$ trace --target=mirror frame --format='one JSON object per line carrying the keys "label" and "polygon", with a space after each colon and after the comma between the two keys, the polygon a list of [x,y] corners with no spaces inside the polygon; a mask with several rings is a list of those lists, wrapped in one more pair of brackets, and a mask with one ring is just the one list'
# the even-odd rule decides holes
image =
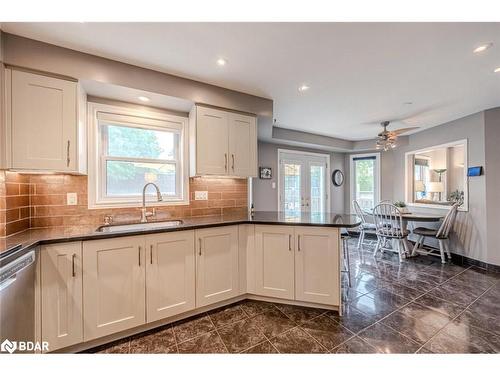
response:
{"label": "mirror frame", "polygon": [[[467,173],[468,165],[468,139],[462,139],[456,141],[440,144],[406,152],[405,155],[405,186],[404,184],[405,192],[405,202],[407,206],[424,208],[441,209],[447,210],[451,207],[449,206],[425,203],[416,203],[411,201],[410,197],[413,197],[413,165],[411,165],[412,156],[418,153],[429,151],[438,148],[446,148],[460,145],[464,146],[464,174],[463,179],[464,185],[464,201],[463,205],[459,207],[459,211],[469,211],[469,189]],[[411,176],[409,172],[411,169]]]}

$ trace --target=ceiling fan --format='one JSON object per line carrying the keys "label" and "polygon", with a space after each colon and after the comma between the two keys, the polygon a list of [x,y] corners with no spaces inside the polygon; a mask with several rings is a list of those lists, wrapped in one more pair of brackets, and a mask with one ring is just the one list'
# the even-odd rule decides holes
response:
{"label": "ceiling fan", "polygon": [[386,130],[390,123],[390,121],[384,121],[380,123],[384,130],[378,134],[376,144],[376,149],[382,149],[383,151],[387,151],[396,147],[397,143],[396,143],[398,136],[403,134],[412,130],[418,129],[418,127],[411,127],[407,128],[399,129],[392,131]]}

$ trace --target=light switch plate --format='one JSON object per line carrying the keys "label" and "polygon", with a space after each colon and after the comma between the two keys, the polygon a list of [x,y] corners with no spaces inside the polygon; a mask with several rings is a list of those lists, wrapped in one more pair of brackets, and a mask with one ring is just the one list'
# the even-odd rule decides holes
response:
{"label": "light switch plate", "polygon": [[195,191],[195,200],[208,200],[208,191]]}
{"label": "light switch plate", "polygon": [[67,205],[77,205],[77,193],[67,193]]}

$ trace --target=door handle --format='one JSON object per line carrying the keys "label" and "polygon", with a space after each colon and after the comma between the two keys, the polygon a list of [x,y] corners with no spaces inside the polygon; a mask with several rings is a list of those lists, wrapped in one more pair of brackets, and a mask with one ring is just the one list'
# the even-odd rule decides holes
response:
{"label": "door handle", "polygon": [[227,173],[228,166],[228,162],[227,153],[225,153],[225,170]]}
{"label": "door handle", "polygon": [[76,277],[75,262],[76,254],[72,254],[72,277]]}
{"label": "door handle", "polygon": [[203,239],[199,238],[199,256],[203,255],[202,254],[202,240]]}
{"label": "door handle", "polygon": [[233,153],[232,156],[232,169],[234,173],[235,162],[235,158]]}
{"label": "door handle", "polygon": [[66,163],[67,161],[67,167],[69,167],[70,161],[70,140],[68,140],[67,143],[67,158]]}
{"label": "door handle", "polygon": [[298,251],[301,251],[301,235],[298,235]]}
{"label": "door handle", "polygon": [[150,264],[153,264],[153,246],[151,243],[150,248]]}
{"label": "door handle", "polygon": [[140,268],[141,266],[141,246],[138,246],[138,262]]}
{"label": "door handle", "polygon": [[289,251],[292,251],[291,244],[292,239],[292,235],[290,233],[289,238]]}

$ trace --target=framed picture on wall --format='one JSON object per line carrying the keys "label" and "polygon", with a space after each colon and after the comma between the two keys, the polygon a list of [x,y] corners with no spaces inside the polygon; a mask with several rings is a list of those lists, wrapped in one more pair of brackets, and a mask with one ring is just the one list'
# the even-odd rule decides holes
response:
{"label": "framed picture on wall", "polygon": [[260,179],[271,179],[272,177],[272,169],[269,167],[259,167],[259,171]]}

